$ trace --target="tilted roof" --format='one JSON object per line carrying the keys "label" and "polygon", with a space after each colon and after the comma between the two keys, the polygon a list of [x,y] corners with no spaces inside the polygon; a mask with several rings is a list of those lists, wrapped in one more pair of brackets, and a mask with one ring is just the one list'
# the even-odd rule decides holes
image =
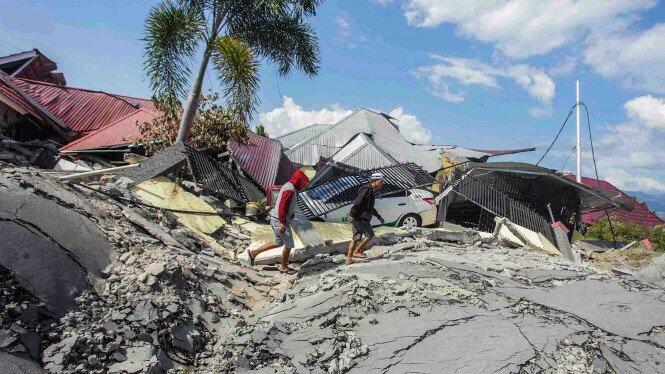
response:
{"label": "tilted roof", "polygon": [[274,138],[279,141],[280,141],[285,149],[289,149],[310,138],[317,135],[333,126],[329,124],[315,124],[299,129],[298,129]]}
{"label": "tilted roof", "polygon": [[22,78],[31,79],[48,82],[65,86],[66,82],[63,74],[57,71],[57,64],[45,56],[37,49],[30,50],[0,57],[0,70],[15,78]]}
{"label": "tilted roof", "polygon": [[362,133],[368,135],[375,144],[400,163],[415,162],[429,172],[438,170],[441,164],[440,160],[429,153],[419,151],[418,147],[404,139],[397,125],[391,121],[389,116],[366,109],[359,108],[333,125],[327,130],[311,137],[288,150],[286,154],[295,163],[305,165],[314,165],[319,161],[320,157],[329,158],[346,145],[356,135]]}
{"label": "tilted roof", "polygon": [[64,138],[69,140],[70,132],[69,127],[58,118],[48,111],[29,95],[24,92],[15,84],[17,81],[5,73],[0,71],[0,100],[19,113],[24,115],[28,115],[43,123],[47,124]]}
{"label": "tilted roof", "polygon": [[260,186],[265,190],[274,185],[282,184],[288,181],[296,169],[290,160],[283,156],[283,149],[281,143],[276,140],[263,137],[249,131],[246,145],[236,141],[229,142],[229,151],[233,158],[250,177]]}
{"label": "tilted roof", "polygon": [[[665,224],[665,222],[653,212],[648,207],[645,203],[639,201],[605,180],[599,180],[592,178],[582,177],[582,184],[597,189],[607,192],[610,195],[619,196],[621,199],[629,201],[633,207],[631,211],[624,209],[616,208],[608,209],[608,213],[612,216],[622,221],[643,224],[651,227]],[[605,219],[606,215],[604,210],[583,210],[582,219],[585,224],[591,225],[600,219]],[[569,174],[565,176],[575,181],[575,175]]]}
{"label": "tilted roof", "polygon": [[71,87],[24,79],[13,79],[16,86],[36,100],[39,104],[66,124],[74,131],[85,134],[102,128],[120,119],[141,109],[156,110],[151,100],[112,94],[104,92]]}
{"label": "tilted roof", "polygon": [[351,140],[331,157],[333,161],[357,168],[363,170],[399,164],[396,160],[376,145],[368,135],[360,133]]}
{"label": "tilted roof", "polygon": [[141,109],[121,118],[105,127],[90,133],[60,148],[60,153],[70,153],[126,145],[130,144],[138,140],[142,137],[138,124],[146,122],[150,122],[162,114],[149,110]]}

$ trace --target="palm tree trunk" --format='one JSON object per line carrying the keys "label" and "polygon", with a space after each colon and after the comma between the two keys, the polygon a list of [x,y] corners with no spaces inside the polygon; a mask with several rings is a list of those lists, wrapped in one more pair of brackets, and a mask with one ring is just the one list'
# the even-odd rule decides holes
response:
{"label": "palm tree trunk", "polygon": [[198,73],[197,77],[191,90],[190,91],[181,121],[177,137],[175,142],[183,142],[187,139],[194,117],[196,113],[201,92],[203,79],[212,53],[206,48]]}

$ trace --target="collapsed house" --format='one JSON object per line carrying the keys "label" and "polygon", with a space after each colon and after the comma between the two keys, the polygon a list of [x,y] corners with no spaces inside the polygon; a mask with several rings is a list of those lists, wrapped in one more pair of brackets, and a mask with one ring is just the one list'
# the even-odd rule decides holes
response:
{"label": "collapsed house", "polygon": [[321,167],[324,163],[333,162],[362,170],[411,162],[420,166],[423,170],[433,174],[453,165],[471,161],[484,162],[491,157],[533,151],[534,148],[507,150],[491,150],[479,151],[455,146],[441,145],[425,145],[413,144],[404,138],[395,119],[388,115],[363,108],[360,108],[333,124],[315,124],[275,138],[284,144],[288,158],[296,165],[307,168]]}
{"label": "collapsed house", "polygon": [[494,232],[497,217],[504,217],[516,224],[541,234],[552,243],[556,243],[551,224],[561,222],[567,225],[570,233],[577,227],[581,219],[581,211],[585,209],[595,209],[600,210],[621,207],[629,208],[628,202],[596,189],[576,182],[553,170],[529,164],[508,162],[469,164],[464,171],[458,170],[453,179],[436,199],[439,204],[439,219],[488,232]]}
{"label": "collapsed house", "polygon": [[[634,223],[649,227],[653,227],[665,224],[663,220],[650,210],[646,203],[639,201],[607,181],[594,179],[595,178],[582,177],[582,184],[601,191],[607,195],[626,202],[626,206],[630,205],[631,209],[627,209],[624,207],[611,207],[607,209],[582,209],[582,221],[585,225],[590,226],[600,220],[606,219],[607,214],[621,222]],[[574,180],[574,175],[567,174],[566,177]]]}
{"label": "collapsed house", "polygon": [[0,71],[1,71],[13,78],[19,78],[47,82],[63,86],[67,84],[63,74],[58,71],[57,64],[44,55],[37,49],[31,50],[0,57]]}

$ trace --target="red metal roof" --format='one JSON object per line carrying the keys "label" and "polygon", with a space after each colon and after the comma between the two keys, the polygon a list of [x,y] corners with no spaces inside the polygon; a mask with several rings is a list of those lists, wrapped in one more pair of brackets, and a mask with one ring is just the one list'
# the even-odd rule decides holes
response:
{"label": "red metal roof", "polygon": [[49,125],[66,139],[68,136],[68,131],[65,125],[30,97],[23,92],[16,86],[15,81],[8,75],[0,71],[0,100],[17,111],[22,114],[29,115],[40,121]]}
{"label": "red metal roof", "polygon": [[65,85],[66,81],[63,74],[57,71],[57,64],[44,55],[38,49],[17,53],[11,55],[0,57],[0,69],[15,78],[33,79],[39,81],[48,82],[60,85]]}
{"label": "red metal roof", "polygon": [[[608,209],[609,214],[621,221],[644,224],[651,227],[664,224],[665,222],[649,209],[645,203],[640,202],[633,197],[628,195],[624,192],[607,181],[584,177],[582,177],[582,183],[587,186],[594,187],[611,193],[621,197],[631,202],[634,207],[632,211],[628,211],[623,209],[618,208]],[[582,212],[582,220],[586,225],[591,225],[598,220],[606,217],[604,210],[588,210]],[[565,176],[574,180],[576,175],[569,174]]]}
{"label": "red metal roof", "polygon": [[141,109],[155,110],[154,106],[150,100],[130,97],[72,87],[61,86],[48,83],[23,79],[13,79],[16,86],[33,98],[46,109],[65,123],[74,131],[85,134],[103,128],[116,121]]}
{"label": "red metal roof", "polygon": [[276,140],[266,138],[250,132],[248,137],[247,144],[241,144],[235,141],[229,142],[229,150],[232,156],[245,172],[260,186],[266,191],[271,185],[282,184],[288,181],[296,169],[290,160],[284,156],[282,146],[280,142]]}
{"label": "red metal roof", "polygon": [[66,145],[60,149],[60,153],[67,153],[126,145],[132,143],[142,137],[137,123],[149,122],[160,116],[160,113],[150,110],[141,109],[121,118],[101,129],[95,131]]}

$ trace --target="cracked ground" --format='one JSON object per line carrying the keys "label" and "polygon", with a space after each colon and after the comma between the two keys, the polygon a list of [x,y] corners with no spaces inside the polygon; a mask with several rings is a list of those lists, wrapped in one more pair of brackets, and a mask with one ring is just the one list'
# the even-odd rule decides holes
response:
{"label": "cracked ground", "polygon": [[342,265],[343,258],[322,256],[302,265],[300,276],[292,281],[285,295],[259,310],[243,325],[220,341],[216,358],[204,371],[225,367],[233,361],[237,372],[260,373],[284,372],[355,373],[570,373],[665,373],[665,307],[663,290],[643,283],[629,276],[617,277],[585,264],[579,264],[524,249],[507,249],[493,243],[465,246],[423,239],[423,232],[390,246],[377,246],[368,250],[371,260],[351,266]]}

